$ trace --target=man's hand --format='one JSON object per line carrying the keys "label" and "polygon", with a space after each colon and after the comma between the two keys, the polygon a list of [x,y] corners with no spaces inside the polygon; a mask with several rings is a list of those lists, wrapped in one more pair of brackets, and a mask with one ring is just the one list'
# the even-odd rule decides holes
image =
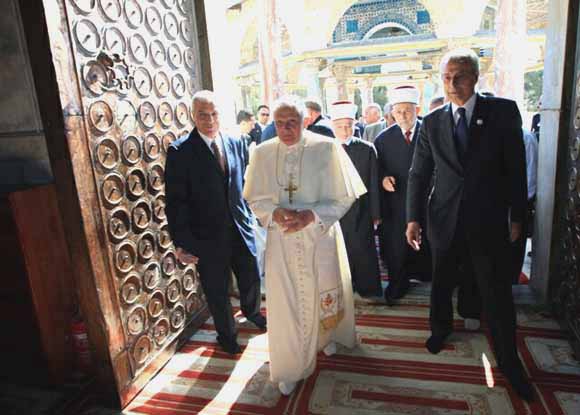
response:
{"label": "man's hand", "polygon": [[314,213],[310,210],[303,210],[301,211],[295,211],[294,219],[285,230],[285,233],[292,233],[300,231],[310,224],[310,223],[314,222],[315,218]]}
{"label": "man's hand", "polygon": [[389,192],[393,192],[397,189],[395,189],[395,184],[396,182],[394,177],[392,176],[385,176],[382,181],[382,185],[385,190]]}
{"label": "man's hand", "polygon": [[288,224],[292,221],[297,211],[293,210],[284,208],[276,208],[272,215],[272,220],[281,227],[286,228]]}
{"label": "man's hand", "polygon": [[282,228],[284,233],[292,233],[300,231],[310,224],[315,219],[314,214],[311,210],[307,210],[299,211],[282,208],[277,208],[273,213],[273,221],[276,223]]}
{"label": "man's hand", "polygon": [[512,243],[515,242],[520,239],[520,238],[522,234],[522,224],[517,222],[513,222],[511,223],[510,236],[510,240]]}
{"label": "man's hand", "polygon": [[413,221],[407,224],[406,234],[406,238],[408,243],[414,250],[419,251],[421,243],[421,228],[418,222]]}
{"label": "man's hand", "polygon": [[176,253],[178,260],[184,264],[192,264],[197,265],[200,259],[196,256],[187,252],[180,247],[176,248]]}

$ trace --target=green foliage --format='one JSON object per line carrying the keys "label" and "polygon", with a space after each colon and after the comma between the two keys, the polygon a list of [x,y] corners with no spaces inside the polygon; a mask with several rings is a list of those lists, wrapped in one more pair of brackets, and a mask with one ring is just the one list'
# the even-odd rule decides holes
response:
{"label": "green foliage", "polygon": [[525,73],[524,78],[524,99],[527,111],[532,112],[537,112],[537,105],[540,97],[542,93],[543,77],[543,70],[539,70],[537,71]]}
{"label": "green foliage", "polygon": [[373,102],[378,103],[382,109],[387,102],[387,87],[383,86],[373,87]]}

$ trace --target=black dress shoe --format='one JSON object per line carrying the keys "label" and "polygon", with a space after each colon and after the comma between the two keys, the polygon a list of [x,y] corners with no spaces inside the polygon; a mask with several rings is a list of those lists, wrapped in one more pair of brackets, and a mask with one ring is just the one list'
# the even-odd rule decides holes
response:
{"label": "black dress shoe", "polygon": [[261,314],[260,314],[248,319],[249,320],[261,330],[264,331],[268,330],[267,329],[267,321],[265,317]]}
{"label": "black dress shoe", "polygon": [[409,288],[409,284],[398,285],[400,286],[394,288],[388,285],[385,289],[384,294],[385,301],[388,306],[393,306],[396,302],[396,300],[402,299],[407,293]]}
{"label": "black dress shoe", "polygon": [[387,306],[391,307],[395,304],[395,300],[394,299],[387,290],[385,290],[384,295],[385,302]]}
{"label": "black dress shoe", "polygon": [[445,334],[447,335],[431,335],[427,340],[425,344],[425,345],[429,352],[433,354],[437,354],[443,349],[445,341],[449,334]]}
{"label": "black dress shoe", "polygon": [[533,387],[528,380],[523,368],[519,365],[514,368],[503,368],[500,364],[499,368],[502,373],[506,378],[518,396],[527,402],[532,402],[535,400],[535,396]]}
{"label": "black dress shoe", "polygon": [[400,299],[404,297],[407,293],[410,287],[410,284],[411,283],[407,282],[400,285],[394,290],[390,293],[394,299]]}
{"label": "black dress shoe", "polygon": [[533,387],[527,379],[523,378],[518,378],[520,379],[509,380],[512,387],[519,397],[526,401],[530,403],[535,400],[535,396]]}
{"label": "black dress shoe", "polygon": [[236,340],[227,340],[221,339],[218,335],[218,342],[223,350],[228,353],[232,355],[240,354],[242,352],[240,347]]}

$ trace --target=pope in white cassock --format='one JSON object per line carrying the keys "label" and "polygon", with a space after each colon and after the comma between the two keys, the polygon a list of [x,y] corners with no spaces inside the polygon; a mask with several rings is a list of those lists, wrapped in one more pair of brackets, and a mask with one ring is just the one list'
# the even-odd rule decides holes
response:
{"label": "pope in white cassock", "polygon": [[271,380],[277,382],[281,392],[287,396],[294,390],[296,383],[312,374],[315,368],[317,352],[323,349],[327,356],[336,352],[336,342],[350,348],[356,344],[352,285],[347,256],[339,221],[358,197],[367,191],[346,152],[332,139],[303,130],[304,107],[297,99],[289,98],[278,101],[274,108],[274,119],[278,136],[258,146],[255,150],[247,171],[243,195],[260,222],[267,230],[265,273],[267,298],[268,334]]}

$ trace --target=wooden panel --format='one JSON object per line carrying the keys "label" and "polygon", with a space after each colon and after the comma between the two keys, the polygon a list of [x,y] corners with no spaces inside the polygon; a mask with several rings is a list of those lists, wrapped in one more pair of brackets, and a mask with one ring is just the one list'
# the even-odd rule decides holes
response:
{"label": "wooden panel", "polygon": [[69,252],[66,243],[55,192],[53,186],[45,186],[9,194],[9,200],[25,265],[30,295],[38,324],[42,348],[53,380],[58,383],[62,382],[71,370],[72,362],[71,358],[70,329],[71,320],[74,312],[74,301]]}
{"label": "wooden panel", "polygon": [[[199,87],[199,54],[194,46],[195,20],[191,1],[117,1],[45,0],[40,14],[22,0],[21,9],[28,21],[27,28],[40,17],[49,30],[27,38],[36,83],[43,86],[37,92],[66,229],[81,306],[95,352],[95,363],[103,387],[114,387],[119,402],[123,407],[165,362],[206,314],[196,269],[176,262],[174,248],[165,235],[163,171],[166,147],[173,139],[191,130],[191,97]],[[175,293],[168,288],[174,282],[181,288]]]}
{"label": "wooden panel", "polygon": [[[9,383],[43,384],[47,382],[50,376],[41,345],[38,326],[30,297],[27,281],[27,276],[16,228],[8,200],[7,195],[0,195],[0,250],[2,254],[2,284],[0,284],[0,325],[5,335],[0,336],[0,376],[10,376]],[[30,372],[36,373],[34,379],[29,376]]]}

